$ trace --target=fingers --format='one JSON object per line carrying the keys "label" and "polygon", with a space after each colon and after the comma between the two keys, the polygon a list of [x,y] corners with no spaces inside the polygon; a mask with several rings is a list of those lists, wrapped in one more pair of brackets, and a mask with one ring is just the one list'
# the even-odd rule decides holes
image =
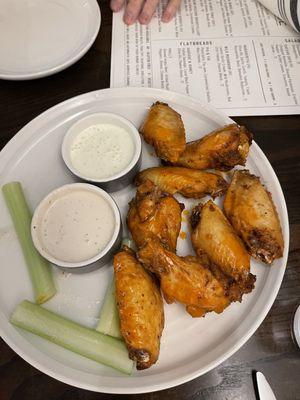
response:
{"label": "fingers", "polygon": [[139,17],[139,22],[142,24],[148,24],[150,21],[156,9],[159,2],[159,0],[146,0],[145,4]]}
{"label": "fingers", "polygon": [[144,4],[144,0],[129,0],[126,6],[124,15],[123,19],[126,24],[130,25],[136,21],[139,15],[140,14]]}
{"label": "fingers", "polygon": [[121,9],[125,2],[125,0],[111,0],[110,5],[110,7],[113,12],[117,12]]}
{"label": "fingers", "polygon": [[[138,19],[141,24],[148,24],[151,20],[155,11],[160,0],[127,0],[127,5],[125,0],[111,0],[110,5],[111,9],[115,12],[119,12],[125,3],[125,11],[123,19],[127,25],[131,25]],[[169,22],[175,15],[180,5],[181,0],[169,0],[169,1],[163,13],[162,18],[162,22]]]}
{"label": "fingers", "polygon": [[162,21],[165,22],[169,22],[175,15],[180,5],[181,1],[182,0],[169,0],[169,1],[163,13],[162,17]]}

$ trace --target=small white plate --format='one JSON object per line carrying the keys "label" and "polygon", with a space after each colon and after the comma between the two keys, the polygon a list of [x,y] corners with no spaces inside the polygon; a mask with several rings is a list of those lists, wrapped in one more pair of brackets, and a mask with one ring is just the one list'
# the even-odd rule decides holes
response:
{"label": "small white plate", "polygon": [[[225,360],[242,346],[257,329],[267,314],[276,297],[285,271],[289,241],[289,229],[286,205],[279,182],[270,164],[257,144],[253,142],[246,167],[261,178],[272,194],[282,225],[285,245],[283,258],[276,260],[271,267],[251,260],[251,270],[257,277],[255,288],[252,293],[245,296],[242,303],[234,303],[221,314],[210,313],[203,318],[191,318],[180,304],[165,305],[165,326],[162,337],[160,356],[157,364],[147,370],[135,372],[129,377],[68,351],[29,333],[16,328],[9,323],[9,318],[16,305],[23,299],[33,300],[31,285],[20,248],[2,195],[0,193],[0,252],[1,268],[0,291],[0,332],[4,340],[23,358],[37,368],[55,378],[72,385],[91,390],[110,393],[138,393],[155,391],[178,385],[207,372]],[[66,167],[62,159],[60,149],[65,134],[71,125],[88,114],[99,112],[115,112],[128,119],[138,128],[144,118],[150,105],[158,100],[168,103],[181,114],[186,128],[187,140],[194,140],[218,127],[231,122],[229,118],[207,105],[187,96],[157,89],[133,88],[103,90],[89,93],[71,99],[52,108],[39,116],[22,129],[7,145],[0,154],[0,184],[15,180],[22,182],[27,199],[32,208],[53,189],[61,185],[73,182],[75,178]],[[95,327],[106,288],[112,273],[112,266],[108,265],[95,272],[82,275],[67,275],[54,268],[58,292],[56,296],[46,303],[45,307],[90,327]],[[122,214],[124,235],[128,235],[125,220],[129,202],[135,193],[135,188],[131,185],[120,191],[112,194]],[[143,143],[142,168],[158,165],[159,161],[155,155],[152,147]],[[178,239],[177,251],[181,255],[194,254],[188,233],[186,240]],[[197,201],[176,196],[190,210]],[[181,230],[189,232],[185,220]]]}
{"label": "small white plate", "polygon": [[101,20],[100,10],[96,0],[0,0],[0,79],[23,80],[39,78],[53,74],[67,68],[78,60],[86,53],[93,43],[99,31]]}

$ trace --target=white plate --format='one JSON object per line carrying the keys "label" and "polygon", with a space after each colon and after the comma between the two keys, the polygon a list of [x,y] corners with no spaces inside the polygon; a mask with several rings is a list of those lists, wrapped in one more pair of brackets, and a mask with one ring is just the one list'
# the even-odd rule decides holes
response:
{"label": "white plate", "polygon": [[56,73],[72,65],[86,53],[93,43],[99,31],[101,19],[100,10],[96,0],[0,0],[0,79],[22,80],[38,78]]}
{"label": "white plate", "polygon": [[[109,368],[83,358],[33,335],[15,328],[9,324],[9,317],[17,303],[24,299],[32,299],[32,292],[24,261],[3,199],[0,195],[0,251],[1,267],[0,294],[0,331],[5,341],[22,357],[37,368],[53,377],[72,385],[91,390],[110,393],[135,393],[159,390],[180,384],[207,372],[229,357],[246,342],[262,322],[275,299],[283,277],[287,259],[289,236],[287,211],[280,185],[274,172],[262,151],[253,142],[246,166],[254,173],[259,175],[272,193],[282,224],[285,244],[284,257],[269,267],[252,261],[251,269],[257,276],[256,289],[244,298],[243,302],[233,304],[220,315],[210,313],[204,318],[192,319],[179,304],[165,305],[165,327],[162,338],[160,357],[156,365],[147,370],[136,372],[129,378]],[[61,159],[60,148],[65,133],[74,122],[85,115],[101,111],[118,113],[139,126],[149,106],[156,100],[167,102],[181,114],[186,127],[188,140],[193,140],[219,126],[229,123],[230,119],[209,106],[187,96],[157,89],[128,88],[124,89],[110,89],[88,93],[55,106],[35,119],[22,129],[0,153],[0,184],[14,180],[22,181],[29,204],[34,208],[40,200],[54,188],[74,180]],[[99,311],[108,281],[112,272],[111,265],[86,275],[66,275],[55,269],[55,277],[58,287],[58,294],[44,306],[90,327],[96,326]],[[123,222],[127,209],[127,203],[134,196],[135,188],[129,187],[113,195],[122,212]],[[151,147],[143,145],[143,168],[158,164]],[[189,240],[178,240],[178,250],[180,254],[192,254],[192,249]],[[188,208],[197,201],[183,200]],[[187,231],[187,226],[183,223],[182,229]]]}

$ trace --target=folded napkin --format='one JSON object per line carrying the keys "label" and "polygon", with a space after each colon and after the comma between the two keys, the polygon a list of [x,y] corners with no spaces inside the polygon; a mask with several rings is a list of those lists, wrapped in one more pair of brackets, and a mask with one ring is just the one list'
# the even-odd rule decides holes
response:
{"label": "folded napkin", "polygon": [[279,18],[288,24],[294,29],[300,33],[300,0],[259,0],[262,5],[264,6]]}

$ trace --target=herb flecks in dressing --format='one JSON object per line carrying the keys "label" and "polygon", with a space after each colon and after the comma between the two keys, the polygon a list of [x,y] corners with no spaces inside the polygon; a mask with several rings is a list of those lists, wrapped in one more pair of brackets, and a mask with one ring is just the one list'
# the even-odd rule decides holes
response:
{"label": "herb flecks in dressing", "polygon": [[134,152],[134,142],[129,132],[125,129],[113,124],[104,123],[91,126],[85,129],[76,136],[71,144],[70,153],[71,163],[76,170],[84,176],[94,179],[99,179],[108,178],[119,173],[127,167],[133,158]]}

